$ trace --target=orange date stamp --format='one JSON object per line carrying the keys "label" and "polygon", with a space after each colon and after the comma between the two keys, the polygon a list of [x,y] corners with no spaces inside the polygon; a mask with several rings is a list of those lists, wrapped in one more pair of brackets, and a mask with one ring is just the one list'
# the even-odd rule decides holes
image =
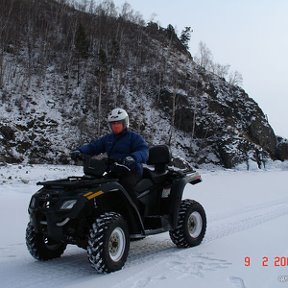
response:
{"label": "orange date stamp", "polygon": [[244,256],[244,264],[247,268],[248,267],[258,264],[259,266],[259,264],[263,267],[267,267],[271,266],[276,267],[288,267],[288,256],[277,256],[273,257],[263,256],[261,260],[256,263],[256,261],[253,261],[250,256],[246,256],[245,258]]}

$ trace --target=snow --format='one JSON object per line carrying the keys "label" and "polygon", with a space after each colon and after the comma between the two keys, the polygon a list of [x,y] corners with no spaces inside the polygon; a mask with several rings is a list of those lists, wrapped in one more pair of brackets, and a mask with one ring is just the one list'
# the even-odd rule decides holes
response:
{"label": "snow", "polygon": [[[203,243],[199,246],[188,249],[179,249],[174,246],[167,233],[152,236],[140,241],[132,242],[127,263],[121,271],[105,275],[97,274],[89,265],[85,250],[70,245],[61,258],[44,262],[37,261],[29,254],[25,244],[25,231],[28,220],[27,210],[31,195],[38,189],[35,182],[74,175],[82,175],[82,168],[74,166],[38,165],[12,165],[0,166],[0,224],[1,228],[0,247],[0,271],[1,287],[54,287],[89,288],[95,287],[134,288],[217,287],[226,288],[287,287],[288,281],[287,263],[288,251],[287,241],[288,237],[287,229],[288,211],[287,176],[287,163],[277,163],[277,167],[269,165],[266,171],[206,170],[201,170],[203,182],[194,186],[187,185],[184,196],[200,202],[205,208],[207,215],[207,231]],[[245,266],[246,261],[250,258],[250,266]]]}

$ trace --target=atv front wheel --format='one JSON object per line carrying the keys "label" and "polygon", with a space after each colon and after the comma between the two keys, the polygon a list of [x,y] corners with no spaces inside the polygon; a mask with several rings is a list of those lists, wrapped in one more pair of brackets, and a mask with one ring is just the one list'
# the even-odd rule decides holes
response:
{"label": "atv front wheel", "polygon": [[124,265],[126,261],[128,255],[130,243],[128,227],[126,222],[120,214],[113,212],[108,212],[110,213],[105,213],[99,216],[93,224],[89,234],[87,250],[88,258],[90,262],[92,267],[98,272],[113,272],[121,269]]}
{"label": "atv front wheel", "polygon": [[170,237],[174,244],[175,244],[179,247],[188,248],[186,247],[191,247],[199,245],[202,241],[204,237],[206,230],[206,217],[204,209],[199,203],[193,200],[187,199],[182,201],[180,206],[178,220],[178,224],[176,230],[169,230]]}
{"label": "atv front wheel", "polygon": [[60,257],[63,253],[66,248],[67,245],[64,243],[54,241],[48,238],[44,235],[41,233],[36,233],[35,229],[31,222],[29,222],[27,226],[26,233],[26,244],[28,249],[30,253],[35,259],[40,260],[49,260],[51,259]]}

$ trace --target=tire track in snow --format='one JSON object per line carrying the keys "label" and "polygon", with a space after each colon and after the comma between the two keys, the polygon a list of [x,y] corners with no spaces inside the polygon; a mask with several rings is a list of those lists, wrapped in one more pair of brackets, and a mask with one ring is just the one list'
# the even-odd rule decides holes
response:
{"label": "tire track in snow", "polygon": [[[25,243],[23,243],[20,256],[16,255],[13,259],[5,258],[0,263],[0,269],[1,287],[10,288],[8,287],[19,288],[25,287],[30,288],[34,287],[41,288],[46,288],[51,286],[56,287],[64,287],[79,279],[87,279],[87,277],[101,277],[91,268],[87,259],[86,252],[77,248],[68,249],[67,253],[61,258],[42,262],[40,261],[34,260],[27,250]],[[16,277],[11,277],[11,270],[13,272]]]}
{"label": "tire track in snow", "polygon": [[[288,198],[287,198],[267,203],[262,203],[258,205],[253,205],[245,207],[236,211],[221,214],[214,217],[208,218],[207,230],[202,245],[210,242],[230,235],[239,232],[243,231],[285,215],[288,215]],[[126,266],[132,266],[159,258],[163,254],[177,253],[179,250],[171,241],[167,232],[161,235],[151,236],[143,240],[131,243],[131,248],[128,260]],[[159,238],[164,239],[159,241]]]}
{"label": "tire track in snow", "polygon": [[238,277],[232,276],[231,278],[230,276],[228,280],[232,283],[235,288],[246,288],[245,284],[243,279]]}
{"label": "tire track in snow", "polygon": [[247,206],[233,210],[232,212],[225,212],[214,215],[212,219],[209,220],[211,221],[215,221],[220,220],[227,219],[227,216],[231,217],[234,216],[238,216],[236,215],[247,213],[256,211],[270,207],[280,205],[287,203],[288,205],[288,197],[283,198],[272,201],[267,202],[256,204],[258,205],[253,205]]}
{"label": "tire track in snow", "polygon": [[[127,278],[116,285],[112,286],[114,288],[122,288],[126,287],[137,288],[144,288],[151,284],[154,287],[162,287],[161,281],[173,280],[177,279],[178,280],[188,277],[205,278],[208,272],[215,271],[228,268],[232,263],[222,259],[216,258],[208,253],[187,253],[187,250],[177,249],[177,252],[166,255],[159,260],[153,263],[153,265],[146,266],[142,269],[143,265],[139,267],[140,272],[133,271],[133,275]],[[126,274],[130,275],[129,271],[127,270]]]}
{"label": "tire track in snow", "polygon": [[273,220],[283,216],[288,215],[288,202],[287,198],[279,200],[254,206],[247,207],[240,210],[236,213],[229,213],[220,217],[212,218],[209,225],[209,229],[202,243],[208,243],[217,239],[225,237],[232,234],[250,229],[254,227]]}
{"label": "tire track in snow", "polygon": [[[125,267],[126,269],[149,261],[153,264],[130,277],[113,287],[118,288],[130,287],[135,288],[143,288],[152,283],[161,285],[161,280],[173,279],[176,277],[181,278],[189,276],[200,277],[204,277],[205,273],[209,271],[214,271],[220,269],[225,269],[232,264],[224,259],[215,259],[210,255],[203,253],[193,253],[193,248],[190,248],[188,253],[186,249],[179,249],[174,246],[169,239],[169,235],[166,234],[167,239],[160,241],[155,240],[148,244],[144,245],[140,252],[132,252]],[[208,244],[212,242],[235,233],[241,232],[283,216],[288,215],[288,198],[271,202],[250,206],[225,214],[219,215],[209,221],[208,218],[208,226],[206,234],[202,244]],[[231,277],[231,284],[236,284],[240,287],[245,287],[244,281],[235,283],[235,277]],[[150,244],[153,246],[146,250]]]}
{"label": "tire track in snow", "polygon": [[[184,249],[177,249],[170,239],[168,233],[148,237],[140,241],[132,242],[129,257],[123,271],[117,273],[124,273],[125,278],[112,287],[117,288],[131,287],[134,288],[144,288],[152,283],[161,284],[162,280],[187,277],[193,277],[202,278],[210,271],[216,271],[219,269],[225,269],[231,265],[226,259],[218,259],[208,253],[202,253],[196,252],[198,248]],[[63,287],[71,285],[74,280],[78,282],[85,281],[88,279],[94,279],[97,283],[97,278],[102,276],[95,273],[88,263],[86,252],[76,247],[69,248],[62,258],[44,262],[39,262],[32,259],[28,252],[24,243],[19,243],[0,248],[0,256],[4,256],[0,263],[0,269],[1,283],[6,287],[20,288],[25,287],[30,288],[34,287],[41,288],[52,286],[57,287]],[[257,226],[283,216],[288,215],[288,201],[286,198],[271,202],[257,205],[253,205],[231,212],[225,214],[217,215],[208,220],[208,227],[203,243],[207,245],[212,242],[222,238]],[[9,271],[15,271],[17,277],[9,278]],[[139,265],[140,271],[135,272],[133,267]],[[131,276],[131,268],[134,274]]]}

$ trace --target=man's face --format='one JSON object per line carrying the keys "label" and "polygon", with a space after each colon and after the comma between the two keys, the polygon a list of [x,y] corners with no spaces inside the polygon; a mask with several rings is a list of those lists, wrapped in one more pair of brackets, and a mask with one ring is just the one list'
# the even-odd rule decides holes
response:
{"label": "man's face", "polygon": [[112,132],[117,135],[118,134],[122,133],[124,129],[123,122],[121,121],[115,121],[117,122],[112,122],[111,125]]}

